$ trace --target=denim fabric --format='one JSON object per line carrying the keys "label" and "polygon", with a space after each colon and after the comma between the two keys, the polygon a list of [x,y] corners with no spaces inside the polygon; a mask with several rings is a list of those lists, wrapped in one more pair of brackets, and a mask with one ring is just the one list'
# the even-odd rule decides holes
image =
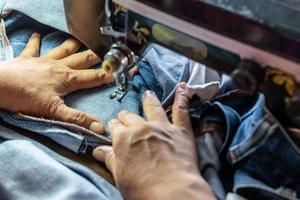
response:
{"label": "denim fabric", "polygon": [[[120,111],[125,109],[138,114],[142,116],[141,101],[141,95],[144,91],[149,89],[155,91],[160,96],[162,96],[162,91],[157,82],[150,66],[144,62],[139,65],[140,70],[139,75],[135,76],[132,82],[132,88],[120,102],[115,99],[112,99],[108,96],[116,90],[116,86],[107,86],[86,90],[79,91],[69,95],[65,99],[66,104],[79,110],[90,113],[102,120],[106,126],[110,119],[115,118]],[[37,133],[47,136],[63,146],[76,153],[85,151],[87,147],[93,148],[100,145],[111,143],[110,139],[97,135],[90,131],[81,127],[74,125],[52,120],[48,120],[21,115],[17,116],[7,112],[2,112],[0,116],[8,123]],[[41,47],[41,55],[43,55],[53,48],[62,43],[69,35],[43,25],[24,15],[14,11],[5,20],[7,33],[11,44],[14,50],[16,56],[18,56],[25,46],[28,39],[34,31],[40,32],[42,36]],[[107,132],[105,136],[110,136]]]}
{"label": "denim fabric", "polygon": [[[225,76],[223,80],[221,94],[202,107],[202,118],[211,119],[213,122],[217,120],[226,122],[226,138],[220,152],[220,157],[222,166],[220,174],[228,191],[232,188],[239,194],[250,199],[295,199],[299,198],[300,190],[299,192],[300,185],[298,177],[300,177],[299,166],[300,168],[300,150],[282,126],[267,109],[265,106],[265,98],[263,94],[259,94],[251,96],[238,90],[231,91],[232,85],[230,78]],[[224,114],[216,115],[218,111]],[[219,119],[215,118],[219,115]],[[232,186],[229,185],[232,181]]]}
{"label": "denim fabric", "polygon": [[123,199],[119,191],[104,179],[99,176],[92,171],[80,164],[76,163],[57,154],[41,144],[31,140],[10,129],[8,129],[0,125],[0,155],[1,159],[0,166],[0,200],[12,200],[19,199],[34,200],[41,199],[45,200],[49,199],[66,200],[80,199],[115,200],[119,200]]}
{"label": "denim fabric", "polygon": [[280,188],[286,188],[297,193],[298,197],[300,197],[300,185],[298,177],[300,177],[300,173],[299,169],[300,165],[300,150],[282,126],[265,107],[265,98],[261,95],[254,106],[244,117],[237,131],[229,150],[228,160],[239,169],[248,173],[251,177],[256,178],[273,188],[277,189]]}
{"label": "denim fabric", "polygon": [[217,72],[191,60],[170,50],[155,44],[151,44],[146,50],[143,60],[151,65],[153,72],[157,78],[159,84],[163,90],[163,106],[167,107],[171,105],[173,101],[177,84],[181,82],[187,82],[189,89],[199,96],[200,99],[204,101],[210,100],[220,89],[220,78]]}
{"label": "denim fabric", "polygon": [[249,174],[241,170],[237,170],[237,171],[235,175],[235,181],[234,192],[239,193],[237,194],[244,195],[242,196],[251,200],[260,200],[264,199],[269,200],[300,200],[297,197],[295,192],[289,189],[282,187],[275,189],[267,185],[263,182],[259,180],[254,178]]}
{"label": "denim fabric", "polygon": [[46,0],[0,0],[0,5],[1,11],[11,10],[15,10],[20,12],[33,18],[38,20],[41,23],[52,27],[64,32],[68,32],[66,21],[64,18],[64,9],[63,0],[50,0],[52,1]]}
{"label": "denim fabric", "polygon": [[5,61],[14,57],[13,50],[10,44],[6,34],[5,27],[5,23],[3,19],[1,17],[0,22],[0,30],[1,28],[0,37],[0,61]]}

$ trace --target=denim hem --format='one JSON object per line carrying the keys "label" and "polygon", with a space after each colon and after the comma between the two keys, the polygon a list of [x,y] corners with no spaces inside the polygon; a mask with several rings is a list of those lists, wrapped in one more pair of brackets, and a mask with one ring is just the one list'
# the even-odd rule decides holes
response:
{"label": "denim hem", "polygon": [[238,194],[239,194],[239,190],[246,189],[246,188],[251,189],[249,188],[253,189],[264,190],[262,191],[268,192],[281,198],[283,198],[289,200],[300,200],[298,197],[297,199],[297,193],[294,191],[288,188],[281,187],[276,189],[274,189],[268,186],[252,184],[248,183],[246,184],[239,184],[239,186],[234,186],[233,191]]}

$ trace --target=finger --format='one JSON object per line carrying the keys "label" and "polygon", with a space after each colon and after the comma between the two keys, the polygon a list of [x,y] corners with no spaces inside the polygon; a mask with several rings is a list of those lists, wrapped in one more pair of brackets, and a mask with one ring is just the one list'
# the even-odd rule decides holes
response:
{"label": "finger", "polygon": [[192,129],[189,113],[189,106],[190,98],[186,83],[181,83],[177,85],[176,93],[174,103],[172,109],[172,118],[173,124],[186,128],[187,128],[187,130],[191,131]]}
{"label": "finger", "polygon": [[101,62],[101,60],[95,53],[90,50],[88,50],[86,51],[74,54],[65,58],[60,60],[61,63],[73,69],[86,69],[92,66]]}
{"label": "finger", "polygon": [[114,119],[110,120],[108,124],[108,128],[110,133],[114,133],[123,128],[125,128],[125,126],[117,119]]}
{"label": "finger", "polygon": [[28,40],[27,44],[25,48],[20,55],[20,57],[35,57],[39,56],[40,46],[40,41],[41,37],[39,33],[33,33],[29,40]]}
{"label": "finger", "polygon": [[99,69],[90,69],[86,70],[73,70],[74,77],[73,75],[71,78],[71,80],[69,80],[70,84],[69,84],[71,88],[70,87],[70,92],[72,92],[81,89],[85,89],[97,87],[106,84],[111,83],[114,81],[114,77],[113,74],[104,72],[103,70]]}
{"label": "finger", "polygon": [[113,167],[115,159],[113,149],[111,146],[101,146],[94,149],[93,153],[93,157],[97,160],[105,163],[108,169],[112,174],[113,172]]}
{"label": "finger", "polygon": [[71,55],[77,52],[79,48],[80,48],[82,44],[77,40],[74,38],[70,38],[65,41],[59,46],[53,49],[47,53],[42,57],[46,58],[57,59],[61,59]]}
{"label": "finger", "polygon": [[129,111],[124,110],[122,111],[118,114],[118,118],[121,123],[126,126],[138,125],[139,124],[145,122],[144,118],[141,117],[134,113],[129,112]]}
{"label": "finger", "polygon": [[151,91],[146,91],[143,95],[143,108],[146,118],[150,121],[156,121],[164,123],[169,121],[161,104],[155,93]]}
{"label": "finger", "polygon": [[104,132],[104,126],[102,122],[100,121],[95,117],[87,113],[85,113],[69,107],[64,104],[63,104],[59,106],[58,106],[54,113],[50,113],[54,116],[50,116],[50,117],[56,119],[54,120],[59,120],[65,122],[75,124],[82,127],[86,128],[96,133],[101,134]]}
{"label": "finger", "polygon": [[132,68],[129,72],[130,77],[132,77],[138,74],[139,70],[140,69],[136,66]]}

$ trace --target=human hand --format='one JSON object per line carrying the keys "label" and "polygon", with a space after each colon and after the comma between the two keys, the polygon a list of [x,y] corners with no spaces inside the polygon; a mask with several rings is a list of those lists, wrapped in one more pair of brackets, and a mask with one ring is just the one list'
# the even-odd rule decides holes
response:
{"label": "human hand", "polygon": [[208,185],[201,176],[198,170],[197,163],[198,163],[194,138],[188,111],[189,105],[189,94],[185,83],[181,83],[177,89],[175,100],[173,107],[172,124],[168,119],[159,101],[153,92],[146,92],[143,98],[143,108],[147,121],[143,118],[127,111],[123,111],[118,115],[118,119],[113,119],[109,124],[109,128],[112,138],[113,146],[102,146],[95,149],[93,153],[94,157],[100,161],[105,162],[108,168],[112,173],[118,187],[126,199],[134,200],[159,199],[187,199],[191,200],[196,199],[214,199],[213,195]]}
{"label": "human hand", "polygon": [[79,125],[97,133],[103,133],[104,127],[101,121],[95,117],[87,113],[81,112],[65,105],[63,98],[66,95],[77,90],[100,86],[114,81],[113,75],[98,69],[87,69],[100,62],[100,58],[90,50],[78,53],[76,53],[82,44],[74,38],[67,39],[63,44],[41,57],[39,57],[40,35],[35,32],[29,40],[27,45],[19,57],[0,64],[0,108],[16,113],[21,112],[28,115],[63,121]]}

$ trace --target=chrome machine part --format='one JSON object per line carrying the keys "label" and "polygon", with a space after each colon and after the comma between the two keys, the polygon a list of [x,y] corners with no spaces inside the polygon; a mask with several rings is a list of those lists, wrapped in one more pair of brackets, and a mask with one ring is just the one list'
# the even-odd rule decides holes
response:
{"label": "chrome machine part", "polygon": [[102,66],[105,71],[121,73],[129,70],[128,67],[133,64],[136,60],[136,58],[134,52],[129,49],[125,44],[121,43],[116,43],[112,45],[111,48],[105,56],[103,61]]}
{"label": "chrome machine part", "polygon": [[105,55],[104,60],[102,64],[102,68],[106,71],[111,72],[116,72],[116,83],[118,86],[118,90],[123,92],[127,90],[128,88],[128,82],[130,78],[128,73],[129,71],[134,65],[136,61],[136,57],[133,51],[130,50],[125,44],[121,43],[116,43],[111,46],[111,47],[110,51]]}

